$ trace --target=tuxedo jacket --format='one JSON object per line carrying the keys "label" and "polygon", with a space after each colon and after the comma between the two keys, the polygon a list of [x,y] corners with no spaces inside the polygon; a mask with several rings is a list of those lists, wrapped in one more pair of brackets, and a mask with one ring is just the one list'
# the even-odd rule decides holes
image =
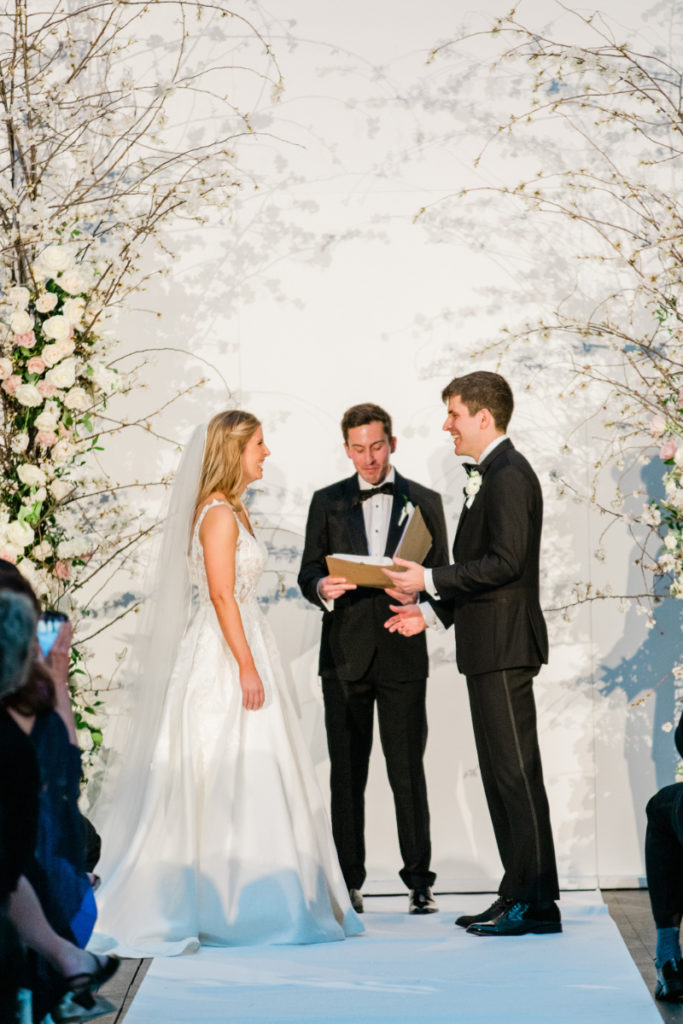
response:
{"label": "tuxedo jacket", "polygon": [[[380,589],[360,587],[335,600],[333,610],[326,611],[317,593],[317,585],[322,577],[329,575],[324,557],[333,553],[367,555],[369,551],[357,474],[314,493],[309,510],[303,555],[298,581],[304,596],[323,611],[319,666],[319,675],[350,681],[361,679],[375,659],[373,668],[387,680],[425,679],[429,673],[425,635],[405,638],[384,628],[385,621],[393,614],[390,610],[391,599]],[[423,563],[431,567],[447,562],[447,535],[441,497],[438,493],[403,477],[396,471],[393,502],[385,554],[392,557],[400,540],[403,528],[399,523],[407,502],[420,509],[434,542]]]}
{"label": "tuxedo jacket", "polygon": [[518,667],[537,668],[548,659],[547,631],[539,600],[539,559],[543,506],[540,484],[528,461],[505,438],[479,466],[481,486],[470,507],[463,507],[453,547],[454,564],[433,569],[433,583],[442,602],[434,607],[444,622],[453,621],[455,628],[457,666],[464,675],[471,675]]}

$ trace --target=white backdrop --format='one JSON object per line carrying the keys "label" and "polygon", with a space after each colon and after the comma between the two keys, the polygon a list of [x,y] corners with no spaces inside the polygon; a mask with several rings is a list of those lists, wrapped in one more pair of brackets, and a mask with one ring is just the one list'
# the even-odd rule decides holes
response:
{"label": "white backdrop", "polygon": [[[241,86],[256,129],[269,133],[243,143],[238,160],[252,173],[229,215],[203,230],[174,234],[181,254],[167,278],[158,281],[117,323],[122,353],[146,346],[162,348],[145,375],[148,389],[125,402],[128,418],[155,408],[190,382],[206,377],[206,385],[161,416],[154,429],[170,440],[183,443],[194,425],[228,403],[248,408],[261,417],[272,456],[251,505],[271,550],[262,592],[323,784],[328,771],[316,657],[321,615],[298,595],[296,576],[311,491],[350,473],[338,425],[346,406],[373,400],[392,412],[398,443],[394,463],[401,472],[443,492],[451,538],[460,511],[463,476],[442,425],[441,387],[457,372],[498,366],[480,345],[519,319],[549,309],[579,273],[559,236],[501,205],[440,203],[435,214],[414,223],[419,209],[470,184],[515,184],[530,158],[509,145],[475,171],[472,159],[515,98],[500,73],[481,74],[490,46],[475,39],[460,54],[426,65],[430,47],[456,34],[462,21],[483,28],[508,5],[485,0],[473,12],[451,0],[423,0],[421,4],[352,0],[340,5],[311,0],[272,0],[255,16],[272,42],[284,74],[285,94],[276,106],[263,85]],[[643,879],[644,805],[652,791],[673,779],[673,743],[660,726],[674,714],[670,663],[680,635],[676,610],[665,605],[652,632],[636,613],[597,603],[578,609],[570,622],[549,611],[552,659],[537,682],[540,734],[563,886],[636,885]],[[553,471],[586,485],[600,428],[594,408],[558,401],[557,352],[535,361],[512,349],[500,364],[519,400],[510,433],[538,471],[546,498],[544,546],[544,604],[551,609],[572,580],[610,581],[617,593],[637,583],[627,534],[608,536],[604,563],[592,558],[603,525],[589,509],[557,494]],[[455,670],[452,633],[430,638],[428,779],[437,888],[486,889],[496,887],[500,869],[478,772],[464,683]],[[377,741],[368,791],[368,888],[396,890],[400,865],[392,802]],[[122,461],[139,480],[153,481],[174,464],[176,448],[143,431],[113,439],[103,457],[105,469],[118,476]],[[601,8],[644,45],[674,45],[635,0],[603,0]],[[98,643],[94,667],[105,673],[131,628],[125,619]],[[107,614],[115,615],[141,582],[122,571],[113,580]],[[538,2],[521,7],[531,24],[565,16]],[[196,53],[217,45],[208,26]],[[654,695],[639,703],[661,679]]]}

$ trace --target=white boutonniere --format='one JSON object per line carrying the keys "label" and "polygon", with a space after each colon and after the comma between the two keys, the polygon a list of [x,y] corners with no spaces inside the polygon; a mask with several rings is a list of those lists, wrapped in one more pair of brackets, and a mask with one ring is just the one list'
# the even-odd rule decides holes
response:
{"label": "white boutonniere", "polygon": [[414,512],[415,508],[411,502],[404,496],[404,505],[398,524],[399,527],[401,527],[408,517]]}
{"label": "white boutonniere", "polygon": [[481,487],[482,483],[482,476],[478,471],[474,470],[469,475],[464,488],[464,492],[466,497],[466,507],[470,508],[473,503],[475,498]]}

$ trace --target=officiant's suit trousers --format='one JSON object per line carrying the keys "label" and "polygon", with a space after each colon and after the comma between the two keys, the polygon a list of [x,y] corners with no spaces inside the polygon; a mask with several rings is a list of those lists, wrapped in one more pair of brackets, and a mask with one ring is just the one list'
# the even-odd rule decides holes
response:
{"label": "officiant's suit trousers", "polygon": [[[325,556],[336,552],[367,556],[368,546],[356,475],[314,493],[310,506],[299,581],[304,597],[323,611],[319,666],[322,682],[330,766],[331,810],[333,834],[347,887],[361,889],[365,876],[365,793],[373,735],[373,718],[376,705],[382,747],[395,805],[398,836],[404,865],[398,874],[409,889],[432,886],[435,876],[429,869],[431,851],[428,804],[423,762],[427,733],[425,701],[428,661],[425,635],[406,638],[384,629],[393,600],[380,589],[361,587],[346,593],[328,607],[319,599],[318,584],[327,573]],[[433,541],[424,563],[435,566],[448,559],[446,529],[440,495],[397,473],[385,554],[392,555],[401,537],[406,506],[419,507]]]}

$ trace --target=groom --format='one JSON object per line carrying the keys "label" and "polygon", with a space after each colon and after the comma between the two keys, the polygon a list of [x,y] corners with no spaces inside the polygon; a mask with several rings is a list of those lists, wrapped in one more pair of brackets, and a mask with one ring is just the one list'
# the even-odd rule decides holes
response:
{"label": "groom", "polygon": [[[433,607],[443,623],[455,622],[457,666],[466,677],[480,770],[504,873],[497,900],[482,913],[458,918],[457,923],[476,935],[517,935],[561,931],[560,914],[555,902],[559,895],[552,834],[537,737],[533,679],[547,659],[547,632],[539,601],[539,555],[542,521],[542,496],[538,479],[526,459],[515,449],[505,432],[513,410],[513,396],[507,381],[499,374],[481,371],[454,378],[441,394],[449,410],[443,427],[453,438],[455,453],[476,460],[464,466],[469,476],[453,549],[454,564],[426,570],[418,564],[397,559],[406,569],[405,573],[386,571],[394,586],[403,593],[425,590],[442,603]],[[413,604],[392,607],[395,614],[386,624],[388,629],[412,637],[425,628],[433,610]]]}
{"label": "groom", "polygon": [[328,574],[324,557],[334,553],[379,556],[392,555],[400,540],[409,506],[419,507],[434,542],[424,561],[437,566],[447,559],[447,534],[440,495],[398,474],[389,462],[396,445],[389,413],[369,402],[347,409],[341,422],[345,450],[356,470],[354,475],[316,492],[310,504],[299,584],[305,597],[323,611],[320,663],[329,754],[332,828],[340,863],[354,910],[362,911],[361,888],[365,878],[364,799],[372,742],[375,703],[389,780],[393,793],[403,867],[399,875],[410,891],[409,913],[426,914],[437,910],[431,891],[435,876],[430,869],[431,850],[427,794],[423,763],[427,734],[425,699],[428,663],[425,639],[421,636],[407,641],[389,634],[382,626],[390,612],[391,600],[403,600],[399,592],[358,586]]}

